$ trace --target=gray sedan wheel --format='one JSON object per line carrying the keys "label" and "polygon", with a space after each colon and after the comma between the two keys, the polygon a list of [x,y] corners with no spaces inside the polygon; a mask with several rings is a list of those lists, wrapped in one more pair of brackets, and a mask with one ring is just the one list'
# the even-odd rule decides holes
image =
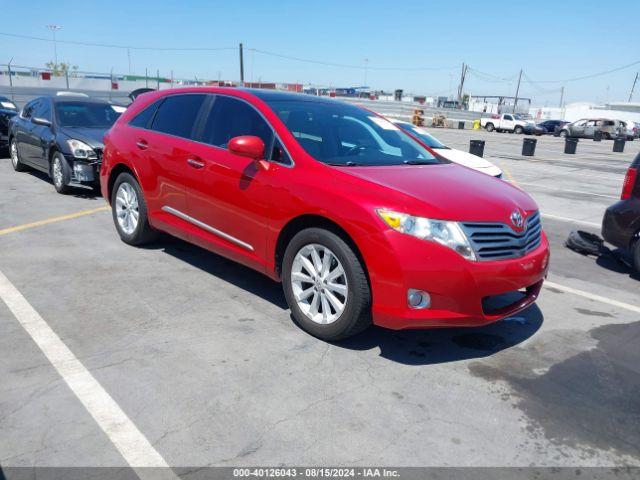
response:
{"label": "gray sedan wheel", "polygon": [[13,169],[18,172],[21,172],[27,170],[27,167],[21,162],[18,149],[17,141],[14,139],[12,139],[10,145],[10,155]]}
{"label": "gray sedan wheel", "polygon": [[60,153],[56,151],[51,161],[50,174],[54,187],[58,193],[65,194],[70,190],[69,184],[71,180],[71,169],[65,157]]}

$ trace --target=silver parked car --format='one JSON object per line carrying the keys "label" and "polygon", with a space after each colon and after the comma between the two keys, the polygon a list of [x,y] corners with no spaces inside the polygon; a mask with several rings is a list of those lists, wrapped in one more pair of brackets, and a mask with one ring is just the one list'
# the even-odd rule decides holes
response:
{"label": "silver parked car", "polygon": [[599,118],[600,119],[581,119],[563,126],[559,133],[563,137],[589,138],[593,138],[596,131],[602,131],[603,138],[610,139],[617,137],[621,134],[626,135],[627,126],[625,122],[619,120],[615,120]]}

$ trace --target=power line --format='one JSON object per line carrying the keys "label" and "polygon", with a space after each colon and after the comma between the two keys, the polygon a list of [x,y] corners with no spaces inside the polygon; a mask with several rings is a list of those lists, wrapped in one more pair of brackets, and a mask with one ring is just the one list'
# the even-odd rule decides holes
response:
{"label": "power line", "polygon": [[628,64],[608,70],[599,72],[592,74],[576,77],[559,80],[538,80],[534,83],[564,83],[577,81],[594,78],[602,76],[629,68],[634,66],[640,64],[640,60]]}
{"label": "power line", "polygon": [[498,76],[477,70],[476,68],[468,67],[469,72],[473,74],[477,78],[484,81],[495,83],[511,83],[516,80],[517,74],[515,74],[511,77],[507,78]]}
{"label": "power line", "polygon": [[[213,51],[234,50],[238,47],[219,47],[215,48],[199,47],[158,47],[138,46],[111,44],[75,41],[61,40],[56,40],[58,44],[63,44],[85,46],[138,50],[165,51]],[[54,40],[48,38],[0,32],[1,36],[25,39],[41,41],[50,43]]]}
{"label": "power line", "polygon": [[252,48],[248,49],[256,53],[279,58],[313,64],[342,68],[347,68],[361,70],[396,71],[426,71],[449,70],[457,69],[457,66],[447,67],[380,67],[372,66],[368,63],[364,65],[347,64],[330,62],[299,57],[288,55]]}

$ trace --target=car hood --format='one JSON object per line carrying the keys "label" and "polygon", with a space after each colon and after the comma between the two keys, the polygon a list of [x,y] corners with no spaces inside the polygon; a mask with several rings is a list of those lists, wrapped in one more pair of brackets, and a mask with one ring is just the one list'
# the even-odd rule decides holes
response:
{"label": "car hood", "polygon": [[409,197],[415,201],[400,196],[394,197],[391,192],[385,192],[379,197],[384,199],[384,203],[377,206],[396,209],[411,214],[444,220],[498,222],[509,224],[511,215],[516,209],[527,215],[538,208],[535,202],[527,193],[504,181],[476,171],[453,164],[444,165],[360,167],[334,167],[343,172]]}
{"label": "car hood", "polygon": [[96,128],[74,127],[65,127],[60,129],[60,132],[71,139],[75,139],[83,142],[94,148],[103,148],[104,146],[103,138],[105,134],[109,129],[107,128]]}

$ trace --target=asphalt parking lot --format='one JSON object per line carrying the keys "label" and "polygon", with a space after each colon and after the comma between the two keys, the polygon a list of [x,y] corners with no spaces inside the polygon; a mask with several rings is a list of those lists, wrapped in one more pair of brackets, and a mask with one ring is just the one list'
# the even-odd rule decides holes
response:
{"label": "asphalt parking lot", "polygon": [[[539,137],[535,158],[520,156],[523,136],[472,131],[432,130],[442,142],[467,151],[470,139],[486,139],[485,157],[504,169],[507,179],[529,192],[539,203],[552,248],[551,274],[537,304],[517,316],[483,328],[396,332],[375,328],[347,342],[332,345],[312,338],[293,325],[280,286],[261,275],[189,244],[168,237],[144,250],[130,247],[119,241],[103,199],[82,188],[67,196],[57,195],[49,181],[37,173],[14,173],[8,159],[0,159],[0,273],[16,288],[149,443],[135,453],[155,452],[170,466],[302,465],[485,466],[640,466],[640,277],[614,258],[584,258],[562,246],[570,230],[580,228],[597,233],[604,209],[618,199],[625,171],[640,147],[640,141],[627,143],[624,153],[612,153],[612,142],[579,141],[577,155],[565,155],[561,138]],[[0,303],[0,466],[126,466],[125,456],[112,442],[114,431],[104,430],[38,347],[33,337],[4,303]]]}

